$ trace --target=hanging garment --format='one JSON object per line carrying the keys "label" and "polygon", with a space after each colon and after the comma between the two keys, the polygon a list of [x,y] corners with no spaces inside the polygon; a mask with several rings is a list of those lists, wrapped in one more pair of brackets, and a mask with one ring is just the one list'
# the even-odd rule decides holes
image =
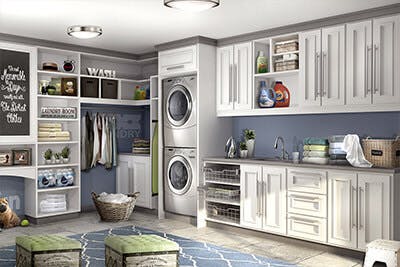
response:
{"label": "hanging garment", "polygon": [[86,160],[86,164],[87,168],[90,168],[91,166],[92,161],[93,157],[93,148],[94,142],[93,123],[92,116],[88,111],[86,114],[86,134],[88,142],[85,144],[87,145],[86,152],[86,157],[85,155]]}
{"label": "hanging garment", "polygon": [[99,127],[98,119],[99,121],[99,117],[97,114],[94,118],[93,123],[93,131],[94,135],[93,144],[93,156],[92,160],[91,165],[92,168],[96,166],[97,161],[99,157],[100,151],[100,143],[98,125]]}
{"label": "hanging garment", "polygon": [[107,121],[105,116],[103,115],[101,118],[102,123],[101,136],[101,154],[100,158],[98,162],[103,165],[105,165],[106,161],[107,151],[107,133],[106,135],[107,129]]}
{"label": "hanging garment", "polygon": [[113,116],[111,121],[112,123],[112,158],[113,165],[115,168],[118,164],[118,148],[117,137],[116,120],[115,116]]}
{"label": "hanging garment", "polygon": [[86,158],[87,152],[86,152],[88,140],[87,134],[86,123],[86,116],[82,116],[81,119],[81,170],[83,171],[87,169],[88,169],[87,161]]}
{"label": "hanging garment", "polygon": [[98,163],[101,159],[102,155],[101,154],[102,152],[101,147],[102,149],[102,144],[103,124],[103,117],[101,115],[97,115],[98,130],[99,136],[99,151],[98,156],[96,160]]}

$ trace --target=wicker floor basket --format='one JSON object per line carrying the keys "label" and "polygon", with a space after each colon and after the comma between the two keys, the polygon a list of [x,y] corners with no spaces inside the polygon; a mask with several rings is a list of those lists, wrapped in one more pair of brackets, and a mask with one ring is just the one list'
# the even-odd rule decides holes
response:
{"label": "wicker floor basket", "polygon": [[98,200],[99,195],[92,191],[92,198],[96,208],[100,216],[102,221],[113,222],[125,221],[128,220],[133,211],[135,204],[137,199],[140,194],[139,192],[132,194],[127,195],[132,198],[129,202],[124,203],[120,204],[103,202]]}
{"label": "wicker floor basket", "polygon": [[375,167],[392,168],[400,168],[400,135],[395,139],[374,139],[368,138],[362,140],[363,148],[364,153],[367,160],[371,162]]}

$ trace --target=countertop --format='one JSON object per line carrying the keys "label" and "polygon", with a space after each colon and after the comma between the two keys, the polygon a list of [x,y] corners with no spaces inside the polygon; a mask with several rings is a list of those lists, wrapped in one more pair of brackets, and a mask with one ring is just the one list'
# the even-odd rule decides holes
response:
{"label": "countertop", "polygon": [[400,168],[388,169],[390,168],[374,168],[376,167],[368,168],[362,168],[350,166],[334,165],[323,165],[304,163],[295,164],[291,161],[276,160],[268,158],[245,158],[247,159],[236,158],[230,159],[222,157],[211,157],[207,158],[204,158],[203,161],[212,162],[226,163],[235,164],[250,164],[271,165],[278,166],[295,167],[309,168],[320,169],[327,169],[349,171],[366,172],[387,173],[389,174],[400,173]]}

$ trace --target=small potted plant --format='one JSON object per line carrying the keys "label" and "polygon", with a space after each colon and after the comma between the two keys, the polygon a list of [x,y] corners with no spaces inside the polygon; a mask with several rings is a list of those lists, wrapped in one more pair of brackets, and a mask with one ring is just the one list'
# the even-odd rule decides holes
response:
{"label": "small potted plant", "polygon": [[50,164],[52,163],[52,159],[53,153],[51,149],[47,149],[44,154],[45,164],[49,165]]}
{"label": "small potted plant", "polygon": [[240,148],[240,158],[247,158],[248,154],[248,152],[246,142],[240,142],[239,146]]}
{"label": "small potted plant", "polygon": [[244,132],[244,137],[248,152],[248,156],[250,157],[254,157],[255,138],[256,137],[255,132],[255,130],[245,129]]}
{"label": "small potted plant", "polygon": [[64,164],[67,164],[69,162],[70,148],[66,146],[66,147],[63,148],[61,152],[61,156]]}
{"label": "small potted plant", "polygon": [[54,154],[55,162],[56,164],[60,164],[61,160],[61,154],[60,153],[56,153]]}

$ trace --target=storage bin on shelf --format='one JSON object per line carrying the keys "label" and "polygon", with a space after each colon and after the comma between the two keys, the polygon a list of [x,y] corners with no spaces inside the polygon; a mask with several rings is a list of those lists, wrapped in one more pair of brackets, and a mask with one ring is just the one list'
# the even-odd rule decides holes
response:
{"label": "storage bin on shelf", "polygon": [[374,167],[393,168],[400,168],[400,136],[398,136],[394,139],[373,139],[369,137],[362,140],[363,149],[366,159],[372,163]]}
{"label": "storage bin on shelf", "polygon": [[67,211],[67,199],[66,194],[45,194],[39,204],[41,214],[42,213],[48,213],[63,212]]}
{"label": "storage bin on shelf", "polygon": [[110,203],[104,202],[98,199],[99,195],[92,191],[92,199],[95,205],[96,209],[100,216],[101,220],[111,222],[115,222],[124,221],[128,220],[133,211],[136,201],[140,194],[139,192],[131,194],[126,195],[131,198],[130,201],[123,203]]}

